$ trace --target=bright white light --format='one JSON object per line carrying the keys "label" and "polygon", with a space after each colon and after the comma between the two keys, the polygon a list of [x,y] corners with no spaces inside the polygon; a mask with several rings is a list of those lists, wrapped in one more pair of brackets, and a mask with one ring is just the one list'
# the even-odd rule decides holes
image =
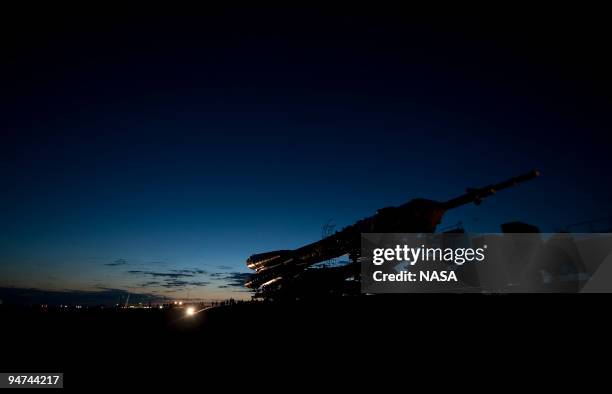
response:
{"label": "bright white light", "polygon": [[193,307],[188,307],[186,311],[187,316],[193,316],[195,313],[195,308]]}
{"label": "bright white light", "polygon": [[183,302],[181,301],[180,300],[179,305],[183,305]]}

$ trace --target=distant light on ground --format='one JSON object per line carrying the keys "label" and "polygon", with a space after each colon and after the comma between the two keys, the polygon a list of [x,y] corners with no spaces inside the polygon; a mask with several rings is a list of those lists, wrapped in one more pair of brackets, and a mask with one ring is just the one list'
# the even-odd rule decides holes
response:
{"label": "distant light on ground", "polygon": [[183,302],[181,301],[179,301],[178,305],[183,305]]}
{"label": "distant light on ground", "polygon": [[187,316],[193,316],[195,313],[195,308],[193,307],[188,307],[186,311]]}

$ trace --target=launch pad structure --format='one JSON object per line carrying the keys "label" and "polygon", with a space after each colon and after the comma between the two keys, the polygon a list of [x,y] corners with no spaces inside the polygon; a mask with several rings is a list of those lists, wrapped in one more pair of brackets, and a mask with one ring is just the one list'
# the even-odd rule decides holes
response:
{"label": "launch pad structure", "polygon": [[[414,199],[399,206],[381,208],[372,216],[363,219],[338,231],[334,231],[334,225],[330,219],[323,227],[322,239],[294,250],[279,250],[251,255],[247,260],[247,267],[255,272],[244,285],[249,288],[255,290],[254,299],[271,300],[296,299],[326,297],[360,294],[360,273],[361,233],[434,233],[443,216],[448,210],[472,203],[478,205],[486,198],[500,191],[536,178],[541,174],[535,170],[506,180],[479,188],[468,188],[466,193],[444,202],[422,199]],[[343,256],[348,256],[348,263],[341,265],[329,264],[318,268],[319,263],[333,261]],[[462,232],[464,227],[460,224],[446,231],[450,232]]]}

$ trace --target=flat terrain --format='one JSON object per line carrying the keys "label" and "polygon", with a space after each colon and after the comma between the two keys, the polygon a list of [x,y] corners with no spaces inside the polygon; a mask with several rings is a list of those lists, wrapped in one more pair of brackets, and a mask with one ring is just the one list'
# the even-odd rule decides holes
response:
{"label": "flat terrain", "polygon": [[17,372],[66,372],[66,384],[85,384],[100,379],[100,374],[112,374],[97,383],[103,385],[119,377],[134,376],[148,380],[185,374],[201,376],[221,370],[226,373],[243,375],[267,373],[276,365],[317,369],[329,363],[364,365],[373,361],[381,354],[405,357],[420,354],[444,354],[452,358],[477,351],[482,359],[508,357],[530,342],[538,342],[536,352],[549,351],[539,346],[557,346],[556,333],[569,332],[574,325],[590,326],[593,335],[607,327],[605,313],[597,313],[608,301],[608,295],[523,295],[501,296],[427,294],[402,297],[360,297],[310,302],[241,304],[214,308],[186,318],[184,309],[98,310],[63,312],[41,312],[26,308],[0,308],[2,334],[2,370]]}

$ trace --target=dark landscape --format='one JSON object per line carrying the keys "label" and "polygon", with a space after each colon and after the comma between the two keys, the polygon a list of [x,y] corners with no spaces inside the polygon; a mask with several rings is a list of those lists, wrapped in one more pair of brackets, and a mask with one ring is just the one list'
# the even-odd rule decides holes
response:
{"label": "dark landscape", "polygon": [[[203,4],[201,9],[148,5],[137,8],[52,3],[42,5],[15,4],[3,10],[0,26],[0,334],[0,373],[64,373],[65,388],[124,388],[124,380],[139,388],[190,383],[200,392],[235,391],[244,383],[250,390],[319,391],[327,390],[326,376],[358,385],[394,381],[413,391],[419,381],[480,385],[480,367],[497,367],[502,385],[531,374],[553,381],[584,381],[592,376],[572,372],[579,361],[568,351],[594,349],[605,367],[610,327],[607,311],[612,287],[612,210],[611,153],[612,63],[608,54],[612,32],[607,10],[578,5],[437,6],[433,13],[413,7],[372,4],[321,7]],[[456,380],[446,375],[461,363],[472,369]],[[564,364],[552,374],[544,370],[546,356]],[[412,369],[424,366],[437,375],[429,380]],[[419,269],[421,283],[409,282]]]}

